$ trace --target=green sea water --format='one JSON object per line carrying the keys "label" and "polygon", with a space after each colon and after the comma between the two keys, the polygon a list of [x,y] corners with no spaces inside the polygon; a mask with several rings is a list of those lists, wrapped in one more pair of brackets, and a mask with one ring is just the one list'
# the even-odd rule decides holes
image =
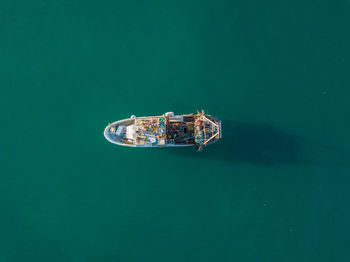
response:
{"label": "green sea water", "polygon": [[[240,1],[207,0],[203,1],[17,1],[1,0],[0,5],[0,211],[0,262],[41,262],[150,261],[154,262],[235,261],[350,261],[350,142],[350,88],[350,4],[349,0],[329,1],[260,1],[256,0]],[[192,148],[170,149],[125,148],[111,144],[103,137],[103,130],[108,123],[134,115],[158,115],[171,110],[178,114],[194,112],[201,108],[223,120],[223,140],[199,153]]]}

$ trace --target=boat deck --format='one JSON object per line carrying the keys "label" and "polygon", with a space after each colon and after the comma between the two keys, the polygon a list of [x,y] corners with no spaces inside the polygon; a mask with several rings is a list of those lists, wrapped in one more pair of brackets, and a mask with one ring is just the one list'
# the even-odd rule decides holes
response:
{"label": "boat deck", "polygon": [[133,116],[131,118],[118,121],[108,125],[105,129],[104,136],[105,134],[106,139],[112,143],[125,146],[142,147],[151,147],[192,146],[197,145],[201,150],[206,144],[210,144],[215,142],[221,138],[221,121],[219,121],[214,117],[201,113],[196,114],[180,115],[169,115],[165,114],[161,116],[137,117]]}
{"label": "boat deck", "polygon": [[136,119],[134,128],[135,130],[134,140],[137,145],[165,145],[166,143],[166,121],[165,117],[146,117],[144,118],[138,118]]}

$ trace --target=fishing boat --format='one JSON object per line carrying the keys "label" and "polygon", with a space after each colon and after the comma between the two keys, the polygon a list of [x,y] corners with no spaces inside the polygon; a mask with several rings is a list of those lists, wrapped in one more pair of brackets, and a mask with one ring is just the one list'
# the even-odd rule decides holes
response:
{"label": "fishing boat", "polygon": [[200,112],[180,115],[176,115],[172,112],[168,112],[160,116],[147,116],[137,117],[133,115],[129,118],[121,120],[108,124],[104,131],[104,135],[107,140],[112,143],[123,146],[136,147],[172,147],[197,146],[199,151],[200,151],[207,145],[217,142],[222,136],[221,125],[221,121],[215,117],[208,114],[206,115],[203,110]]}

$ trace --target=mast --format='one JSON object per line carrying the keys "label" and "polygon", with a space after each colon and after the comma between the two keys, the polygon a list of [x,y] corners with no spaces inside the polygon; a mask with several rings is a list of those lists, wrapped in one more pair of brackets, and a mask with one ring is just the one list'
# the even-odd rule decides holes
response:
{"label": "mast", "polygon": [[[201,151],[206,145],[207,144],[215,138],[220,138],[221,131],[221,127],[220,122],[215,121],[214,119],[212,120],[210,115],[206,115],[203,109],[200,113],[197,109],[197,113],[195,121],[195,134],[196,142],[199,147],[198,146],[198,151]],[[208,130],[207,126],[209,126],[210,130]]]}

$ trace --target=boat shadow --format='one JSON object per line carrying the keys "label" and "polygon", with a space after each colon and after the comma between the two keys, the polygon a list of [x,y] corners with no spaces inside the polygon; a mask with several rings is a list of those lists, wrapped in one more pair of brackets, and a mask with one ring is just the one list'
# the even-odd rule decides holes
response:
{"label": "boat shadow", "polygon": [[218,142],[205,148],[203,152],[197,152],[192,148],[174,148],[168,152],[189,157],[193,157],[211,159],[236,163],[248,163],[256,165],[261,165],[272,166],[270,165],[316,164],[350,166],[350,153],[338,148],[324,144],[311,141],[305,139],[288,133],[279,128],[265,124],[230,121],[222,121],[223,133],[223,138]]}

